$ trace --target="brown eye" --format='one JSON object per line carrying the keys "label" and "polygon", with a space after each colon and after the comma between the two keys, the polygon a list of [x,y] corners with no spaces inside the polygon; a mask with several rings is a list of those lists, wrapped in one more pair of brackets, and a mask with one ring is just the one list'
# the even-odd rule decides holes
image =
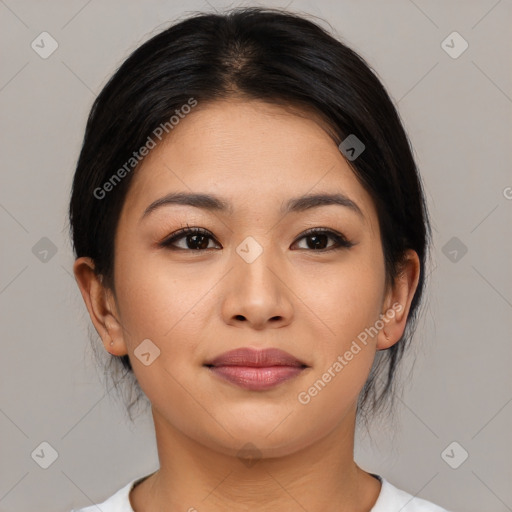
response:
{"label": "brown eye", "polygon": [[[187,227],[176,232],[159,244],[162,247],[166,247],[172,250],[205,250],[210,249],[209,244],[210,240],[214,240],[210,232],[201,228],[193,228]],[[185,241],[178,247],[175,242],[183,240]]]}
{"label": "brown eye", "polygon": [[[314,228],[302,234],[299,240],[306,239],[306,247],[300,249],[309,249],[315,251],[328,251],[343,248],[349,248],[356,244],[347,240],[342,234],[329,230]],[[334,240],[334,244],[329,247],[328,242],[329,239]]]}

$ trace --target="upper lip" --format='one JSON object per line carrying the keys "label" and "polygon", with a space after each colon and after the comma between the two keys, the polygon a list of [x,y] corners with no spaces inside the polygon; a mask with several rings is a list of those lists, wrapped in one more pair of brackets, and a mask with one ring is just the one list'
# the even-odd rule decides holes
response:
{"label": "upper lip", "polygon": [[271,348],[259,350],[252,348],[239,348],[224,353],[205,363],[206,366],[235,366],[258,367],[283,366],[306,367],[306,364],[290,354],[282,350],[275,348]]}

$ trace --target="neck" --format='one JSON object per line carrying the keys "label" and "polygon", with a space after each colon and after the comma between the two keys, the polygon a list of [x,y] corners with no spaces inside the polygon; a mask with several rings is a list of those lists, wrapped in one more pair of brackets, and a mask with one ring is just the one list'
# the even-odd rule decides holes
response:
{"label": "neck", "polygon": [[131,492],[130,498],[134,512],[148,512],[155,509],[164,512],[204,510],[211,512],[229,511],[238,512],[250,510],[256,512],[306,510],[310,512],[369,512],[377,499],[380,489],[379,481],[358,467],[353,458],[355,417],[355,412],[347,417],[334,429],[320,440],[278,458],[257,453],[256,458],[243,460],[240,453],[227,453],[201,443],[187,436],[164,420],[157,412],[153,410],[160,468]]}

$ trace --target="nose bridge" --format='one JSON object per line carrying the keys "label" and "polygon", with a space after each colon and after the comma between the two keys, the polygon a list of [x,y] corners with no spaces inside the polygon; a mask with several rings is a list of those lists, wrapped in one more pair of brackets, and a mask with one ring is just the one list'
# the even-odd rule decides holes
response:
{"label": "nose bridge", "polygon": [[236,320],[246,320],[255,327],[261,327],[269,320],[280,320],[281,324],[291,317],[292,306],[282,279],[279,275],[281,266],[272,248],[266,247],[254,237],[248,235],[235,249],[232,256],[232,262],[233,268],[229,282],[225,291],[223,306],[223,313],[227,322],[232,322]]}
{"label": "nose bridge", "polygon": [[248,291],[252,294],[275,292],[276,283],[273,282],[276,278],[275,273],[270,270],[276,264],[270,244],[263,245],[263,237],[259,237],[261,244],[254,236],[248,236],[237,246],[233,255],[233,263],[235,266],[235,272],[238,282]]}

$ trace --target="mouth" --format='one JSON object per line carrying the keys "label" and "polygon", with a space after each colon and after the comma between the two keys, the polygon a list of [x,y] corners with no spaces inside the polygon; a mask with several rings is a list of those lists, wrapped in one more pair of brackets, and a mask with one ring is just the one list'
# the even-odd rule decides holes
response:
{"label": "mouth", "polygon": [[213,374],[222,379],[247,390],[262,391],[272,388],[299,375],[310,366],[288,353],[275,348],[260,350],[248,348],[240,348],[225,353],[204,364]]}

